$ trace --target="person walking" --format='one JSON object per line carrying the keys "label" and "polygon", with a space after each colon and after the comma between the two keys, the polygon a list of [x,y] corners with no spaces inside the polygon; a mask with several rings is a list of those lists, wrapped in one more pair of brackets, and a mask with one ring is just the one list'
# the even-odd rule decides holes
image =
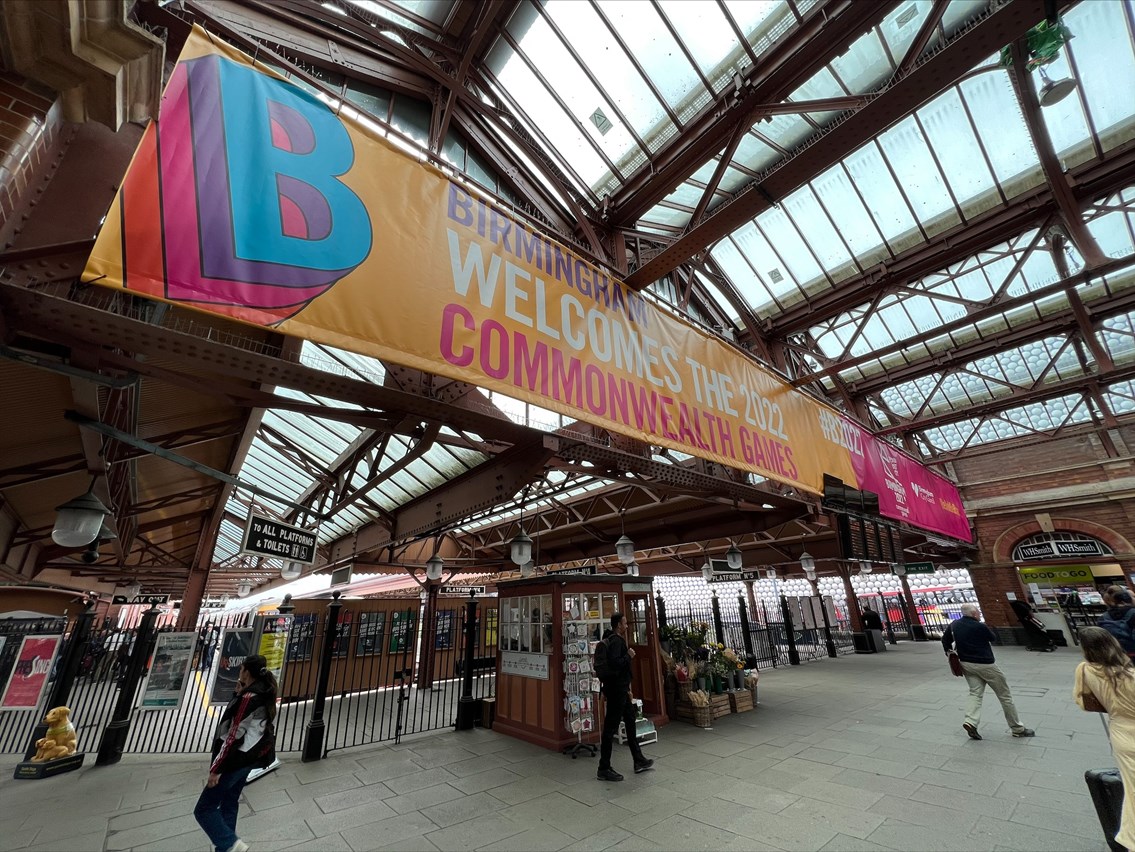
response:
{"label": "person walking", "polygon": [[1114,840],[1126,849],[1135,849],[1135,669],[1129,656],[1111,633],[1100,627],[1086,627],[1079,631],[1080,645],[1084,658],[1075,671],[1074,700],[1084,711],[1105,712],[1109,715],[1109,738],[1123,783],[1124,797],[1119,830]]}
{"label": "person walking", "polygon": [[1125,590],[1113,587],[1108,591],[1111,592],[1109,607],[1106,613],[1098,619],[1097,624],[1113,636],[1119,643],[1129,658],[1135,659],[1135,608],[1131,594]]}
{"label": "person walking", "polygon": [[262,655],[251,655],[244,660],[238,674],[239,688],[222,715],[213,743],[211,764],[207,781],[194,810],[194,816],[218,852],[247,852],[249,845],[237,837],[236,828],[240,796],[252,769],[268,767],[275,759],[274,719],[276,714],[277,684]]}
{"label": "person walking", "polygon": [[597,780],[620,782],[624,776],[614,770],[611,765],[613,746],[620,720],[624,723],[627,739],[633,758],[634,773],[638,774],[652,768],[654,761],[645,757],[638,741],[631,687],[633,677],[632,662],[635,652],[627,645],[628,625],[622,613],[614,613],[611,618],[611,628],[600,642],[595,654],[596,674],[600,678],[605,704],[605,715],[601,739],[600,760],[597,772]]}
{"label": "person walking", "polygon": [[1004,674],[996,664],[991,644],[997,637],[980,619],[980,612],[976,604],[968,603],[961,606],[962,616],[948,626],[941,639],[946,655],[954,653],[958,655],[970,694],[969,702],[963,728],[971,739],[982,740],[978,728],[984,691],[987,685],[992,688],[1000,703],[1013,737],[1034,737],[1035,731],[1024,726],[1020,721]]}

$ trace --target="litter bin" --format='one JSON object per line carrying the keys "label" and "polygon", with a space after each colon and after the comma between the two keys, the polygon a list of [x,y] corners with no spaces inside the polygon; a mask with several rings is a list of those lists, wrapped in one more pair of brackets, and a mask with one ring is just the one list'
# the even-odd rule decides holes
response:
{"label": "litter bin", "polygon": [[865,654],[876,653],[877,649],[873,644],[870,636],[865,632],[856,632],[852,634],[853,645],[855,653]]}
{"label": "litter bin", "polygon": [[866,631],[870,645],[875,652],[885,652],[887,648],[883,633],[884,632],[880,630],[871,629]]}

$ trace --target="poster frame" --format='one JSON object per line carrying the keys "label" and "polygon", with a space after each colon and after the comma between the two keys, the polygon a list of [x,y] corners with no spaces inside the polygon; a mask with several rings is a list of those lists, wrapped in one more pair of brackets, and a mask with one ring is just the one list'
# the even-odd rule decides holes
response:
{"label": "poster frame", "polygon": [[[164,632],[158,634],[151,657],[151,662],[136,709],[143,711],[179,710],[184,702],[190,680],[189,674],[196,649],[197,631]],[[181,670],[181,683],[174,696],[172,689],[158,690],[154,688],[154,675],[159,655],[176,640],[182,640],[185,647],[177,649],[171,671]],[[156,697],[159,692],[163,697]],[[174,703],[167,703],[172,699]]]}
{"label": "poster frame", "polygon": [[[51,682],[51,678],[62,644],[63,636],[59,634],[30,634],[23,637],[19,648],[17,652],[0,700],[0,711],[12,710],[16,711],[35,710],[43,700],[47,685]],[[53,640],[54,644],[50,658],[49,666],[44,674],[36,695],[35,704],[8,705],[12,686],[18,667],[28,643],[34,640]]]}

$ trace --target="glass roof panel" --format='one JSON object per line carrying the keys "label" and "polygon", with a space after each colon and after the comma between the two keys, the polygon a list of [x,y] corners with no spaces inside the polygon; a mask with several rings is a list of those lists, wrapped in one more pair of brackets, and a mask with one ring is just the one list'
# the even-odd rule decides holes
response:
{"label": "glass roof panel", "polygon": [[[645,4],[637,0],[605,0],[600,8],[640,66],[671,108],[680,115],[691,110],[690,101],[707,101],[709,93],[702,83],[696,69],[689,62],[659,16],[653,4]],[[718,43],[719,62],[722,57],[720,52],[736,41],[726,28],[718,31],[723,40]]]}
{"label": "glass roof panel", "polygon": [[857,38],[849,49],[834,60],[830,67],[844,85],[854,94],[862,94],[874,90],[892,74],[893,68],[888,59],[882,42],[875,29]]}
{"label": "glass roof panel", "polygon": [[918,112],[926,136],[947,177],[949,184],[967,217],[991,208],[1000,202],[1000,198],[995,191],[995,180],[967,117],[960,92],[952,87]]}
{"label": "glass roof panel", "polygon": [[722,70],[734,68],[739,64],[735,59],[722,67],[724,60],[743,55],[727,19],[718,5],[707,3],[691,3],[686,0],[660,0],[659,5],[663,13],[680,36],[704,75],[708,78],[716,91],[722,89],[730,76]]}
{"label": "glass roof panel", "polygon": [[[766,264],[775,264],[774,268],[794,282],[801,291],[805,291],[807,286],[823,278],[823,271],[799,232],[782,210],[774,207],[761,213],[756,220],[757,229],[762,233],[772,249],[771,254],[763,254]],[[742,236],[738,235],[738,242],[749,254],[751,260],[755,256],[749,251]]]}
{"label": "glass roof panel", "polygon": [[1127,381],[1111,385],[1104,394],[1105,401],[1112,413],[1118,416],[1135,414],[1135,381]]}
{"label": "glass roof panel", "polygon": [[1010,198],[1043,182],[1043,176],[1039,168],[1039,160],[1007,73],[1002,69],[979,74],[960,83],[960,87],[986,151],[993,165],[993,171],[1006,196]]}
{"label": "glass roof panel", "polygon": [[917,225],[896,184],[889,172],[880,150],[874,144],[868,144],[850,155],[844,162],[857,192],[867,206],[872,219],[888,244],[896,251],[901,247],[900,238],[904,235],[917,234]]}
{"label": "glass roof panel", "polygon": [[[549,91],[519,56],[510,52],[508,60],[498,73],[498,78],[530,120],[549,138],[556,140],[556,150],[588,186],[598,186],[609,173],[609,169],[592,145],[554,99]],[[583,119],[592,113],[589,109]],[[592,109],[601,105],[595,104]]]}
{"label": "glass roof panel", "polygon": [[837,281],[854,274],[858,271],[847,248],[814,193],[811,186],[807,185],[786,198],[783,206],[812,252],[816,254],[820,263],[833,280]]}
{"label": "glass roof panel", "polygon": [[1065,20],[1075,37],[1069,44],[1077,67],[1077,79],[1087,101],[1089,115],[1105,151],[1131,139],[1135,132],[1131,119],[1135,106],[1135,59],[1128,17],[1132,7],[1116,2],[1091,2],[1078,4],[1070,10]]}
{"label": "glass roof panel", "polygon": [[913,117],[908,117],[878,137],[886,158],[919,221],[930,236],[959,224],[960,220],[952,204],[951,197],[919,126]]}

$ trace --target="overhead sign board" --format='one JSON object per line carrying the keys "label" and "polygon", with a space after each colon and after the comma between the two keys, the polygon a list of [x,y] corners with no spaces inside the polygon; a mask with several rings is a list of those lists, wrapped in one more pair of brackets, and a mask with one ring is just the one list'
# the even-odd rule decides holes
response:
{"label": "overhead sign board", "polygon": [[1017,546],[1014,554],[1016,558],[1024,560],[1061,558],[1070,556],[1083,557],[1091,557],[1105,555],[1097,542],[1088,540],[1078,540],[1076,541],[1049,541]]}
{"label": "overhead sign board", "polygon": [[1090,566],[1053,566],[1051,567],[1019,568],[1019,573],[1023,582],[1041,584],[1048,586],[1059,585],[1091,585],[1095,582]]}
{"label": "overhead sign board", "polygon": [[753,581],[761,579],[759,570],[749,570],[751,571],[732,572],[728,571],[720,572],[715,571],[707,582],[712,584],[716,583]]}
{"label": "overhead sign board", "polygon": [[262,556],[268,558],[276,558],[308,565],[314,564],[316,556],[317,535],[313,531],[285,524],[277,520],[254,514],[250,514],[245,531],[240,553]]}
{"label": "overhead sign board", "polygon": [[169,594],[140,594],[135,596],[117,595],[112,595],[112,605],[141,605],[154,606],[167,604],[169,600]]}
{"label": "overhead sign board", "polygon": [[404,152],[354,109],[338,110],[195,26],[164,89],[159,119],[148,126],[102,226],[83,276],[83,280],[176,304],[484,387],[649,444],[663,446],[768,478],[812,494],[822,494],[824,473],[879,496],[882,514],[968,541],[972,535],[955,485],[712,334],[628,287],[614,275],[434,166]]}
{"label": "overhead sign board", "polygon": [[442,585],[439,590],[439,594],[445,596],[463,596],[468,597],[471,593],[475,596],[480,596],[486,594],[486,587],[482,585],[476,586],[462,586]]}
{"label": "overhead sign board", "polygon": [[933,574],[937,568],[933,562],[926,561],[924,562],[917,562],[905,563],[906,575],[917,574]]}
{"label": "overhead sign board", "polygon": [[596,565],[588,565],[579,567],[555,569],[547,571],[547,575],[579,574],[577,575],[595,575],[598,573]]}

